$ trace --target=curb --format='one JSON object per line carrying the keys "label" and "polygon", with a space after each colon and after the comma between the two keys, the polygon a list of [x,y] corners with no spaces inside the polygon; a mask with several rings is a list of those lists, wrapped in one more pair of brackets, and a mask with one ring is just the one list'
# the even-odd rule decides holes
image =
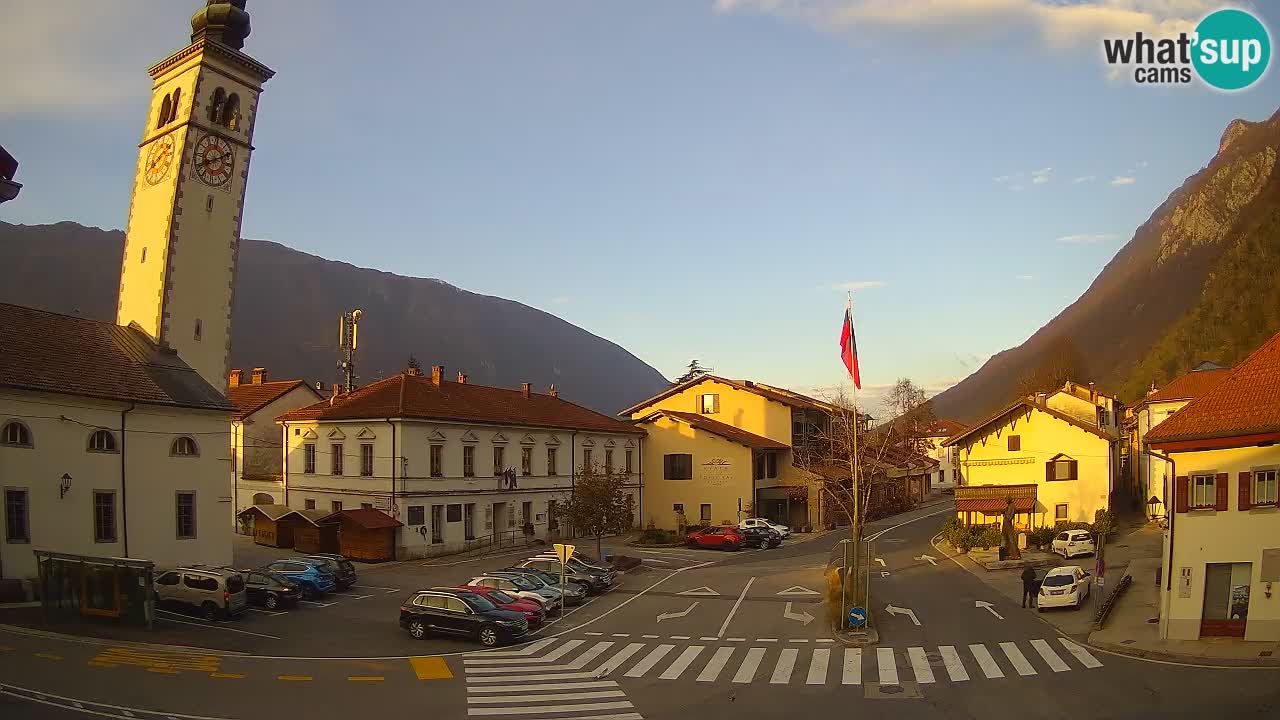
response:
{"label": "curb", "polygon": [[1175,653],[1156,650],[1148,650],[1107,642],[1092,641],[1085,644],[1089,647],[1114,654],[1143,659],[1158,660],[1166,663],[1199,667],[1280,669],[1280,657],[1268,658],[1259,658],[1248,660],[1229,658],[1216,658]]}
{"label": "curb", "polygon": [[873,623],[873,613],[868,609],[868,623],[865,631],[845,631],[840,629],[833,624],[831,628],[831,633],[836,640],[847,647],[856,647],[860,648],[878,645],[879,641],[879,634]]}
{"label": "curb", "polygon": [[99,646],[125,647],[170,654],[196,653],[226,657],[252,657],[247,653],[196,646],[174,645],[102,638],[92,636],[76,635],[7,624],[0,624],[0,631],[24,636],[46,638],[86,645]]}

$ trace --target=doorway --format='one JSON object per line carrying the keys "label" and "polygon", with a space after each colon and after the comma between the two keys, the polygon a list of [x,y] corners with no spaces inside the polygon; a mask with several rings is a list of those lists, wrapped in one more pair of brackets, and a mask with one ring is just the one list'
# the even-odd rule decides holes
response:
{"label": "doorway", "polygon": [[475,539],[474,530],[475,518],[474,520],[475,510],[475,503],[467,503],[463,505],[464,517],[464,539],[469,541]]}
{"label": "doorway", "polygon": [[1252,563],[1211,563],[1206,565],[1202,616],[1200,637],[1245,637],[1252,573]]}

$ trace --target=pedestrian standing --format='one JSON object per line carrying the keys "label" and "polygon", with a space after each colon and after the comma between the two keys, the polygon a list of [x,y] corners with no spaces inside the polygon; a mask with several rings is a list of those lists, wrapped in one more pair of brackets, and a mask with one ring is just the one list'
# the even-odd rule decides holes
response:
{"label": "pedestrian standing", "polygon": [[1031,607],[1036,607],[1037,575],[1033,568],[1028,567],[1024,569],[1021,576],[1023,587],[1022,607],[1026,608],[1029,600],[1031,603]]}

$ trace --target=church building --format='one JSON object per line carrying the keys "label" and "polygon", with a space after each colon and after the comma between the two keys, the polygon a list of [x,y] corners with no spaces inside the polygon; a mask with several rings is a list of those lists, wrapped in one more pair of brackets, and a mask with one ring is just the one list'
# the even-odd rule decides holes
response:
{"label": "church building", "polygon": [[230,422],[237,407],[227,399],[231,321],[241,223],[259,94],[273,72],[241,50],[251,28],[243,0],[211,1],[192,17],[190,43],[150,68],[153,90],[140,142],[127,224],[116,323],[0,303],[0,336],[5,337],[5,352],[0,353],[0,486],[4,501],[0,580],[30,580],[38,574],[35,550],[152,561],[160,568],[189,563],[229,564],[231,556]]}

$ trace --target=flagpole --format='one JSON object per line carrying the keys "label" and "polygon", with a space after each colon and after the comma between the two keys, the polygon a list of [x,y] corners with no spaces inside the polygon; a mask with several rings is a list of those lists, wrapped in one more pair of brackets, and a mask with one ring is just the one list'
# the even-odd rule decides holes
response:
{"label": "flagpole", "polygon": [[[851,520],[851,534],[855,542],[859,539],[860,531],[860,498],[857,455],[858,451],[858,434],[859,416],[856,399],[856,386],[851,394],[853,409],[853,420],[852,443],[850,458],[851,483],[853,492],[853,516]],[[850,329],[850,335],[846,349],[852,354],[853,339],[852,294],[849,290],[847,301],[847,311],[849,315]]]}

